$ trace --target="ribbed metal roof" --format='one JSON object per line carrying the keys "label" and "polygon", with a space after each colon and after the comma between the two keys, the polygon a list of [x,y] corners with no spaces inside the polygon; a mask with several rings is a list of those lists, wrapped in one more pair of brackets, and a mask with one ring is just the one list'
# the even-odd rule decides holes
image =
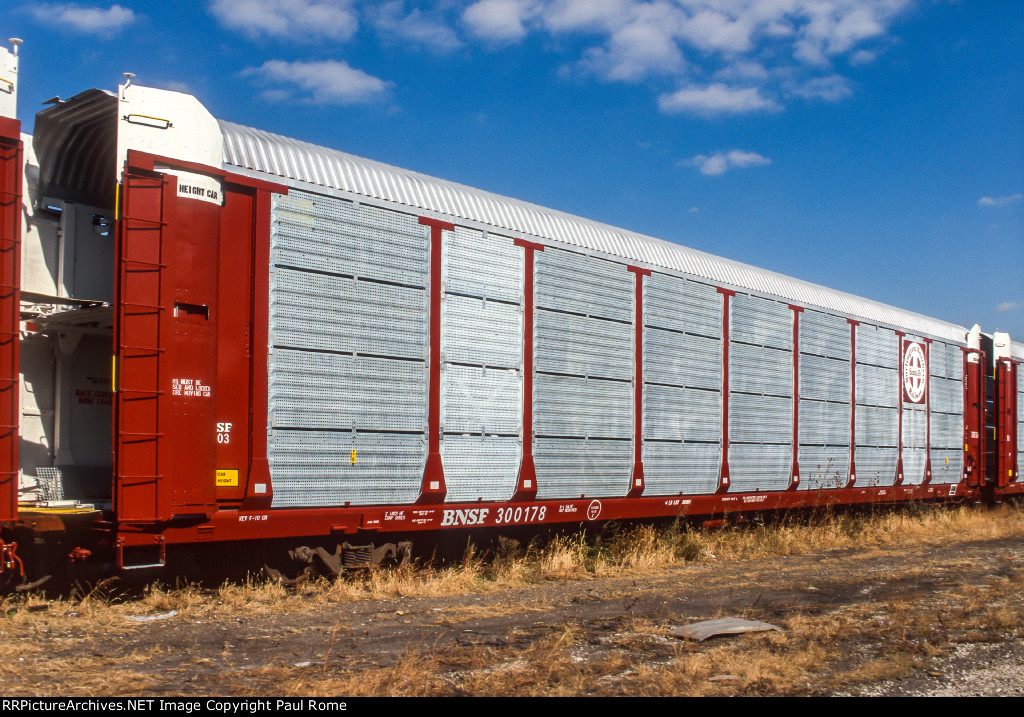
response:
{"label": "ribbed metal roof", "polygon": [[491,226],[503,233],[552,241],[587,251],[598,252],[650,267],[688,274],[714,284],[775,296],[811,308],[815,307],[963,344],[967,330],[960,326],[665,241],[400,168],[225,121],[219,121],[224,137],[224,163],[229,165],[401,205],[417,212],[437,213]]}

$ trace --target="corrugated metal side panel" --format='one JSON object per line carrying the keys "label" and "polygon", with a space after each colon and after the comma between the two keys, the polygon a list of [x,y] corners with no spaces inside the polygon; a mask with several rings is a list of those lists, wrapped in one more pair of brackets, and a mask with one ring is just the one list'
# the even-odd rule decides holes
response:
{"label": "corrugated metal side panel", "polygon": [[936,448],[961,449],[963,444],[963,419],[962,415],[942,413],[932,413],[930,418],[931,424],[931,445]]}
{"label": "corrugated metal side panel", "polygon": [[858,445],[855,450],[856,474],[856,485],[863,487],[892,485],[895,480],[898,456],[896,447],[884,448]]}
{"label": "corrugated metal side panel", "polygon": [[730,394],[730,410],[729,433],[731,443],[771,443],[792,445],[792,400],[788,398],[742,394]]}
{"label": "corrugated metal side panel", "polygon": [[947,362],[949,355],[948,345],[942,342],[933,342],[929,349],[929,373],[931,377],[940,377],[945,378],[947,375]]}
{"label": "corrugated metal side panel", "polygon": [[801,445],[798,452],[798,457],[800,468],[800,488],[807,490],[813,490],[833,488],[841,488],[846,485],[849,468],[849,447]]}
{"label": "corrugated metal side panel", "polygon": [[923,406],[915,404],[905,403],[902,418],[902,454],[904,474],[904,483],[916,485],[923,482],[927,452],[927,415]]}
{"label": "corrugated metal side panel", "polygon": [[493,226],[501,232],[557,241],[581,250],[601,252],[634,262],[687,274],[717,285],[728,286],[779,296],[788,301],[908,329],[946,340],[963,341],[966,330],[962,327],[681,246],[479,190],[232,123],[220,121],[224,142],[224,161],[232,170],[245,169],[409,207],[413,214],[432,212]]}
{"label": "corrugated metal side panel", "polygon": [[720,391],[722,384],[721,340],[661,329],[648,327],[644,334],[643,370],[645,382],[714,390]]}
{"label": "corrugated metal side panel", "polygon": [[[274,488],[273,507],[314,506],[338,506],[349,500],[354,504],[397,504],[414,502],[418,496],[425,462],[426,448],[422,435],[375,433],[322,432],[306,430],[275,430],[269,441],[268,457]],[[357,451],[357,460],[353,465],[350,458],[353,450]]]}
{"label": "corrugated metal side panel", "polygon": [[899,404],[899,376],[896,368],[884,368],[872,365],[866,365],[858,362],[856,366],[856,401],[859,405],[882,406],[896,408]]}
{"label": "corrugated metal side panel", "polygon": [[849,363],[851,344],[850,324],[844,318],[813,311],[805,311],[800,314],[799,323],[799,352],[844,360]]}
{"label": "corrugated metal side panel", "polygon": [[417,359],[422,359],[426,350],[426,294],[423,288],[398,286],[276,267],[271,273],[271,341],[274,346],[336,352],[368,354]]}
{"label": "corrugated metal side panel", "polygon": [[508,238],[458,226],[442,235],[442,309],[441,344],[442,366],[441,389],[441,452],[445,473],[447,501],[506,500],[515,492],[521,453],[523,385],[522,376],[523,317],[520,304],[523,288],[523,252]]}
{"label": "corrugated metal side panel", "polygon": [[850,410],[849,404],[802,400],[799,404],[799,429],[800,443],[821,446],[844,446],[848,453],[849,444]]}
{"label": "corrugated metal side panel", "polygon": [[721,456],[721,448],[719,444],[644,441],[642,454],[644,466],[645,495],[664,495],[713,493],[718,485]]}
{"label": "corrugated metal side panel", "polygon": [[793,312],[785,303],[737,293],[730,302],[730,337],[731,341],[789,350],[792,349],[792,330]]}
{"label": "corrugated metal side panel", "polygon": [[721,338],[722,297],[715,287],[655,272],[644,281],[644,310],[646,326],[696,334],[714,338]]}
{"label": "corrugated metal side panel", "polygon": [[932,484],[954,484],[959,482],[962,476],[962,469],[963,453],[961,448],[950,449],[932,448],[931,452],[932,474]]}
{"label": "corrugated metal side panel", "polygon": [[674,386],[649,385],[644,390],[644,439],[687,441],[719,442],[721,433],[721,392],[682,388]]}
{"label": "corrugated metal side panel", "polygon": [[856,327],[856,359],[858,363],[867,364],[894,369],[898,367],[899,359],[899,343],[898,338],[892,330],[862,323]]}
{"label": "corrugated metal side panel", "polygon": [[963,416],[963,383],[959,380],[931,377],[929,400],[932,410],[936,412],[955,414],[959,416]]}
{"label": "corrugated metal side panel", "polygon": [[[1024,360],[1024,343],[1021,342],[1011,341],[1011,356],[1018,359]],[[1022,388],[1020,392],[1024,392],[1024,388]]]}
{"label": "corrugated metal side panel", "polygon": [[268,460],[274,487],[273,507],[412,502],[418,496],[426,455],[423,431],[426,418],[426,271],[426,233],[410,216],[299,191],[285,197],[275,196],[272,210],[271,251]]}
{"label": "corrugated metal side panel", "polygon": [[963,348],[959,345],[947,345],[946,371],[947,369],[946,378],[953,379],[959,381],[963,380],[964,371],[963,360]]}
{"label": "corrugated metal side panel", "polygon": [[771,445],[729,444],[730,492],[747,492],[783,490],[789,485],[792,459],[792,446]]}
{"label": "corrugated metal side panel", "polygon": [[850,395],[850,360],[842,360],[806,354],[801,354],[799,362],[799,392],[801,399],[810,399],[848,404]]}
{"label": "corrugated metal side panel", "polygon": [[537,371],[628,380],[632,378],[633,368],[632,350],[633,330],[632,325],[602,319],[544,310],[535,312],[535,332],[536,340],[535,367]]}
{"label": "corrugated metal side panel", "polygon": [[561,439],[555,438],[537,438],[535,446],[535,461],[538,478],[538,500],[545,500],[580,497],[613,497],[625,495],[629,488],[632,459],[632,446],[630,441]]}
{"label": "corrugated metal side panel", "polygon": [[[534,348],[534,452],[539,498],[623,495],[628,489],[632,465],[633,406],[633,324],[634,276],[623,265],[556,249],[535,253],[535,290],[536,300]],[[587,440],[598,438],[619,440]]]}
{"label": "corrugated metal side panel", "polygon": [[544,374],[538,373],[535,378],[534,405],[534,428],[537,436],[555,436],[594,437],[628,439],[632,438],[632,388],[629,382]]}
{"label": "corrugated metal side panel", "polygon": [[899,417],[898,409],[885,407],[874,407],[857,405],[855,419],[856,442],[858,446],[882,446],[895,448],[898,443]]}
{"label": "corrugated metal side panel", "polygon": [[270,421],[274,427],[304,428],[311,430],[363,430],[422,431],[424,422],[425,388],[422,363],[407,361],[393,361],[379,358],[279,349],[274,353],[269,391]]}
{"label": "corrugated metal side panel", "polygon": [[273,261],[275,265],[418,286],[425,286],[427,260],[427,246],[424,240],[424,228],[417,225],[416,218],[335,198],[299,192],[277,198],[274,205],[275,235]]}
{"label": "corrugated metal side panel", "polygon": [[729,387],[732,392],[752,393],[779,396],[792,396],[793,370],[793,359],[791,351],[768,348],[739,343],[731,343],[729,355]]}

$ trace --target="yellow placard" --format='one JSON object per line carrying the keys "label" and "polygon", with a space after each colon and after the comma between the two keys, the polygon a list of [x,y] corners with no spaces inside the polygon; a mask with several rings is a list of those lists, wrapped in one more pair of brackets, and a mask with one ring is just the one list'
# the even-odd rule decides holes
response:
{"label": "yellow placard", "polygon": [[236,487],[239,485],[238,470],[234,469],[230,470],[224,470],[218,469],[216,472],[216,487]]}

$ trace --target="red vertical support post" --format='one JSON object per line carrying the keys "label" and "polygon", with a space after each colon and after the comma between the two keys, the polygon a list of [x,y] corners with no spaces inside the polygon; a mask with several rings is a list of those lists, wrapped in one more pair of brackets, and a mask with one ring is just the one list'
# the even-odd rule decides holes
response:
{"label": "red vertical support post", "polygon": [[14,521],[17,517],[19,462],[19,435],[20,407],[19,399],[20,353],[21,216],[23,147],[20,137],[20,123],[14,119],[0,118],[0,521]]}
{"label": "red vertical support post", "polygon": [[642,457],[643,421],[643,337],[644,330],[643,295],[643,278],[651,274],[650,270],[630,265],[627,270],[635,274],[634,339],[634,436],[633,440],[634,450],[634,459],[630,487],[626,497],[632,498],[639,497],[643,494],[645,486]]}
{"label": "red vertical support post", "polygon": [[441,339],[442,257],[443,230],[454,231],[454,224],[421,216],[419,223],[430,228],[429,271],[428,289],[429,299],[429,311],[428,404],[428,451],[421,492],[418,503],[431,504],[444,502],[446,490],[442,458],[440,452]]}
{"label": "red vertical support post", "polygon": [[799,318],[804,308],[793,305],[788,306],[793,312],[793,323],[792,334],[793,347],[792,408],[793,412],[792,421],[792,451],[791,480],[788,489],[793,490],[798,488],[800,483],[798,453],[799,447]]}
{"label": "red vertical support post", "polygon": [[902,484],[904,474],[902,456],[902,449],[903,445],[902,436],[903,400],[903,381],[902,374],[903,352],[903,342],[904,332],[896,331],[898,351],[897,355],[898,399],[897,468],[893,486],[898,486]]}
{"label": "red vertical support post", "polygon": [[719,287],[717,290],[723,297],[722,333],[722,453],[719,482],[716,493],[723,493],[728,491],[730,484],[730,475],[728,459],[729,445],[729,320],[730,313],[729,306],[729,299],[737,292]]}
{"label": "red vertical support post", "polygon": [[533,427],[532,423],[533,411],[532,400],[533,396],[534,320],[535,303],[534,266],[535,251],[544,251],[543,245],[514,238],[514,245],[524,248],[524,264],[523,305],[524,316],[523,331],[523,357],[522,456],[516,491],[512,499],[514,501],[535,500],[537,492],[536,472],[533,451]]}
{"label": "red vertical support post", "polygon": [[926,485],[930,484],[932,477],[932,470],[930,444],[930,420],[931,416],[930,401],[931,373],[930,375],[930,351],[932,339],[925,338],[925,401],[926,423],[926,451],[925,474],[922,485]]}
{"label": "red vertical support post", "polygon": [[850,370],[850,456],[847,488],[854,487],[856,480],[855,452],[856,444],[856,330],[859,322],[848,318],[851,332],[850,339],[851,343]]}
{"label": "red vertical support post", "polygon": [[995,362],[996,383],[995,387],[997,416],[995,429],[997,434],[996,449],[997,471],[997,487],[1003,487],[1017,479],[1017,422],[1019,418],[1019,408],[1017,404],[1017,375],[1020,363],[1009,358],[1001,358]]}

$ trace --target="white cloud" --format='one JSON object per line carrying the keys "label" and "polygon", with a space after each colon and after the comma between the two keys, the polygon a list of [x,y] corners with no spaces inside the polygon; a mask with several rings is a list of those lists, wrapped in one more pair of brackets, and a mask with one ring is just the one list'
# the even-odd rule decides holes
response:
{"label": "white cloud", "polygon": [[446,25],[440,17],[430,15],[419,8],[414,8],[406,15],[404,0],[395,0],[367,10],[371,21],[378,33],[392,39],[409,42],[435,51],[446,52],[460,47],[462,43],[452,28]]}
{"label": "white cloud", "polygon": [[264,36],[284,37],[295,40],[310,39],[344,41],[351,39],[358,27],[358,18],[350,0],[211,0],[209,10],[224,26],[253,38]]}
{"label": "white cloud", "polygon": [[131,24],[138,18],[132,10],[116,4],[108,8],[85,7],[70,3],[58,3],[56,4],[42,4],[30,6],[29,11],[37,21],[59,25],[78,33],[103,35],[114,34],[126,26]]}
{"label": "white cloud", "polygon": [[525,22],[534,12],[536,6],[533,0],[479,0],[465,9],[462,15],[462,20],[471,34],[485,40],[495,42],[514,42],[523,39],[527,33]]}
{"label": "white cloud", "polygon": [[704,175],[717,176],[722,174],[731,169],[770,165],[772,160],[757,153],[738,150],[732,150],[728,152],[721,152],[710,155],[698,155],[681,164],[698,168]]}
{"label": "white cloud", "polygon": [[774,100],[763,96],[757,87],[731,87],[719,82],[705,87],[684,87],[674,92],[661,95],[658,100],[659,108],[666,113],[690,114],[708,117],[714,116],[780,110],[781,106]]}
{"label": "white cloud", "polygon": [[838,102],[852,95],[851,83],[848,79],[839,75],[828,75],[830,76],[812,78],[801,82],[787,83],[787,89],[791,94],[810,99],[820,99],[830,102]]}
{"label": "white cloud", "polygon": [[1024,198],[1024,194],[1017,193],[1012,195],[994,198],[986,196],[978,200],[977,205],[987,207],[1002,207],[1019,201]]}
{"label": "white cloud", "polygon": [[348,105],[364,104],[380,101],[387,97],[392,84],[354,68],[342,61],[296,62],[287,62],[279,60],[269,60],[259,67],[246,69],[243,74],[255,77],[266,83],[285,86],[268,88],[261,95],[269,101],[304,100],[319,104]]}
{"label": "white cloud", "polygon": [[995,309],[996,312],[1000,313],[1019,309],[1024,308],[1024,302],[1003,302],[998,305]]}

